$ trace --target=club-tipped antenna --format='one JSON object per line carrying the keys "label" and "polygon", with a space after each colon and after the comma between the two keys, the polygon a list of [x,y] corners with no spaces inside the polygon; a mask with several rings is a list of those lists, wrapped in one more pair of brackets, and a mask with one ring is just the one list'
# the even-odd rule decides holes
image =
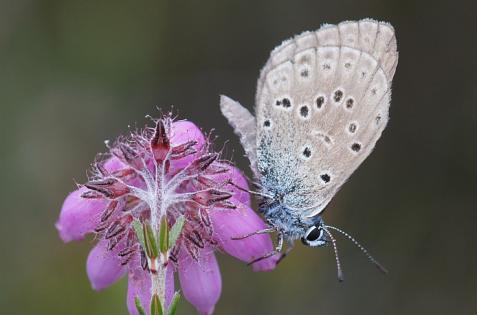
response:
{"label": "club-tipped antenna", "polygon": [[336,243],[336,241],[332,234],[323,226],[321,228],[325,231],[330,238],[331,240],[335,255],[336,264],[337,268],[337,275],[338,281],[342,282],[344,279],[344,278],[339,257],[338,249]]}
{"label": "club-tipped antenna", "polygon": [[333,226],[325,225],[325,228],[334,230],[340,233],[345,236],[351,241],[367,256],[368,260],[376,266],[382,273],[387,274],[388,270],[383,266],[369,253],[367,249],[362,246],[358,241],[349,234],[340,229]]}

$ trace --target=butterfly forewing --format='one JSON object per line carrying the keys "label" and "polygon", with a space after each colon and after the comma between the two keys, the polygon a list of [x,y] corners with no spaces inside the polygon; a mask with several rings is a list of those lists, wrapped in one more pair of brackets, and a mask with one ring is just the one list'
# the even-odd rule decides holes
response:
{"label": "butterfly forewing", "polygon": [[306,216],[316,215],[323,209],[339,188],[373,149],[387,123],[390,100],[390,85],[397,63],[398,56],[394,30],[389,24],[367,19],[356,22],[343,22],[338,25],[327,25],[314,32],[306,32],[284,42],[274,50],[262,71],[258,83],[256,101],[256,160],[262,186],[274,193],[283,196],[284,204]]}
{"label": "butterfly forewing", "polygon": [[248,158],[249,159],[251,168],[255,175],[259,174],[256,169],[256,121],[254,116],[245,108],[237,102],[226,96],[222,95],[220,99],[220,107],[223,114],[228,120],[231,125],[234,129],[235,133],[239,136],[241,143]]}

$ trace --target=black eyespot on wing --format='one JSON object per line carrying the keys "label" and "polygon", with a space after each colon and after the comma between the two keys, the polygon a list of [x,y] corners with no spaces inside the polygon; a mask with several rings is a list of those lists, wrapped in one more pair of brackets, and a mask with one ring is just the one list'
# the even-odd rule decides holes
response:
{"label": "black eyespot on wing", "polygon": [[381,116],[379,114],[375,119],[376,125],[378,125],[379,124],[381,120]]}
{"label": "black eyespot on wing", "polygon": [[307,158],[311,157],[311,151],[309,147],[306,147],[303,151],[303,155]]}
{"label": "black eyespot on wing", "polygon": [[300,109],[300,115],[305,118],[308,116],[309,112],[308,106],[302,106]]}
{"label": "black eyespot on wing", "polygon": [[271,125],[270,120],[265,120],[263,125],[265,126],[263,127],[270,127]]}
{"label": "black eyespot on wing", "polygon": [[352,98],[348,98],[350,99],[347,99],[346,103],[346,107],[347,109],[351,109],[354,105],[354,100]]}
{"label": "black eyespot on wing", "polygon": [[309,73],[307,69],[305,69],[301,71],[300,75],[303,77],[308,77]]}
{"label": "black eyespot on wing", "polygon": [[291,103],[289,99],[287,98],[283,98],[281,104],[282,102],[283,107],[287,108],[291,107]]}
{"label": "black eyespot on wing", "polygon": [[357,125],[354,123],[350,123],[348,129],[350,133],[355,133],[357,129]]}
{"label": "black eyespot on wing", "polygon": [[351,149],[355,152],[359,152],[361,148],[361,144],[357,143],[353,143],[351,147]]}
{"label": "black eyespot on wing", "polygon": [[326,174],[321,174],[320,177],[323,181],[323,182],[327,183],[330,182],[331,178],[329,174],[325,173]]}
{"label": "black eyespot on wing", "polygon": [[343,96],[343,92],[340,90],[336,90],[334,94],[334,97],[333,98],[335,102],[340,102]]}
{"label": "black eyespot on wing", "polygon": [[323,96],[319,96],[316,100],[316,105],[319,110],[323,105],[325,100]]}

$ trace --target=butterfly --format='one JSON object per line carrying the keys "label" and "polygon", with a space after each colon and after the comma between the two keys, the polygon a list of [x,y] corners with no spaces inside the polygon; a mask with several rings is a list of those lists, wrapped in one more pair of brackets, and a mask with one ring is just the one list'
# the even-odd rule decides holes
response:
{"label": "butterfly", "polygon": [[269,59],[261,71],[257,85],[255,116],[239,103],[225,96],[221,96],[221,111],[239,137],[260,189],[257,193],[262,199],[259,209],[269,225],[267,229],[247,235],[277,232],[278,240],[276,250],[252,262],[272,256],[282,251],[284,239],[289,245],[282,258],[293,248],[293,243],[299,239],[306,245],[315,247],[332,243],[338,267],[338,278],[343,279],[335,239],[329,230],[334,230],[345,235],[361,248],[371,261],[384,270],[354,238],[340,229],[325,224],[322,218],[323,211],[343,184],[372,151],[388,122],[392,80],[398,61],[397,43],[393,27],[389,23],[366,19],[356,21],[347,21],[334,25],[324,25],[315,32],[305,32],[285,41],[271,52]]}

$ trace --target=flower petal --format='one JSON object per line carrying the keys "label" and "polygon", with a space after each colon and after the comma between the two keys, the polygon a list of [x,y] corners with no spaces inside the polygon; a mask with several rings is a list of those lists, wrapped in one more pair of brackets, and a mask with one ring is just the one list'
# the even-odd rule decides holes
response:
{"label": "flower petal", "polygon": [[73,240],[79,240],[83,239],[85,235],[92,232],[98,224],[100,220],[100,214],[104,209],[106,205],[106,201],[102,199],[86,199],[81,197],[82,194],[88,190],[84,187],[83,187],[69,194],[65,200],[62,207],[59,219],[55,225],[60,235],[61,239],[65,242],[69,242]]}
{"label": "flower petal", "polygon": [[[172,124],[172,133],[171,142],[173,146],[180,145],[192,140],[196,141],[198,143],[193,147],[198,151],[205,146],[206,140],[204,135],[200,129],[193,123],[188,121],[183,120],[181,121],[177,121]],[[200,154],[196,153],[180,159],[172,161],[171,165],[173,169],[181,169],[185,167],[193,161]]]}
{"label": "flower petal", "polygon": [[136,306],[135,302],[135,298],[138,297],[140,301],[142,306],[146,312],[149,312],[151,299],[151,281],[150,274],[146,271],[140,268],[135,268],[129,272],[128,281],[127,304],[128,310],[131,315],[139,315]]}
{"label": "flower petal", "polygon": [[127,166],[119,159],[115,155],[104,162],[103,166],[106,170],[110,172],[114,172],[124,168]]}
{"label": "flower petal", "polygon": [[[230,255],[235,257],[245,262],[249,262],[264,255],[273,251],[274,247],[269,234],[256,235],[240,240],[233,240],[232,238],[238,237],[267,228],[261,218],[250,208],[247,205],[238,203],[235,199],[231,199],[233,203],[237,205],[237,209],[215,209],[210,212],[215,234],[221,248]],[[279,255],[276,255],[253,264],[254,271],[269,271],[275,268]]]}
{"label": "flower petal", "polygon": [[[92,232],[99,223],[100,218],[100,214],[104,209],[106,205],[106,201],[102,199],[90,199],[82,198],[81,195],[88,190],[86,187],[81,187],[68,195],[64,202],[60,213],[60,217],[55,225],[60,235],[61,239],[65,242],[69,242],[75,240],[80,240],[84,239],[85,235]],[[112,157],[104,163],[104,168],[109,171],[113,172],[123,168],[124,164],[116,157]]]}
{"label": "flower petal", "polygon": [[[149,273],[140,268],[134,268],[129,274],[128,286],[127,303],[128,310],[131,315],[139,315],[135,303],[135,297],[139,297],[142,306],[147,314],[150,308],[151,294],[151,279]],[[174,268],[170,263],[166,271],[166,280],[165,297],[167,305],[167,309],[170,304],[175,291],[174,284]]]}
{"label": "flower petal", "polygon": [[102,240],[91,250],[87,260],[87,273],[93,289],[97,290],[101,290],[111,285],[121,278],[126,271],[125,267],[121,265],[121,260],[117,254],[120,249],[119,245],[112,251],[107,249],[108,241]]}
{"label": "flower petal", "polygon": [[[228,172],[210,176],[211,178],[220,183],[230,180],[236,185],[244,189],[248,190],[249,188],[247,180],[241,171],[237,168],[231,165],[223,163],[217,163],[218,165],[227,167],[229,170]],[[240,202],[245,204],[251,207],[251,198],[249,193],[239,189],[233,185],[229,184],[226,187],[226,189],[232,191],[234,194],[234,198]]]}
{"label": "flower petal", "polygon": [[220,296],[222,287],[220,271],[218,264],[212,249],[208,248],[208,249],[201,250],[198,262],[193,259],[182,249],[179,258],[179,278],[184,296],[190,303],[194,305],[200,315],[208,315],[213,313],[216,304]]}
{"label": "flower petal", "polygon": [[167,305],[167,307],[169,306],[171,302],[175,292],[174,279],[174,268],[172,264],[169,264],[166,271],[166,280],[165,297]]}

